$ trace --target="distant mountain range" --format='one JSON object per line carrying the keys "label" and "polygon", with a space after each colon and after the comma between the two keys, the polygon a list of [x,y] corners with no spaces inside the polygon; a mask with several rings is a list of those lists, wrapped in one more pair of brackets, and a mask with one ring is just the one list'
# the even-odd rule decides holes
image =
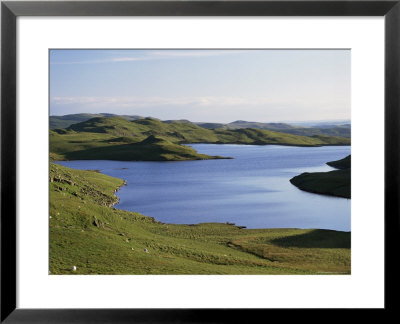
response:
{"label": "distant mountain range", "polygon": [[[180,120],[167,120],[163,123],[183,123],[196,125],[208,129],[219,129],[230,130],[246,128],[251,128],[275,131],[296,135],[307,136],[322,135],[344,137],[351,138],[351,126],[348,121],[338,122],[330,121],[295,123],[268,123],[252,122],[240,120],[225,124],[221,123],[203,122],[192,122],[188,120],[182,119]],[[106,113],[92,114],[80,113],[82,114],[73,114],[61,116],[50,116],[49,123],[51,129],[60,129],[67,128],[74,124],[86,121],[92,118],[99,117],[105,118],[118,117],[125,119],[129,121],[133,121],[146,118],[138,115],[119,115]]]}
{"label": "distant mountain range", "polygon": [[231,123],[226,124],[206,123],[195,123],[198,125],[205,128],[214,129],[216,128],[229,129],[254,128],[282,132],[295,135],[309,136],[318,135],[336,136],[343,137],[351,137],[351,124],[335,125],[329,125],[324,124],[320,126],[306,127],[292,124],[284,123],[269,123],[251,122],[239,120]]}

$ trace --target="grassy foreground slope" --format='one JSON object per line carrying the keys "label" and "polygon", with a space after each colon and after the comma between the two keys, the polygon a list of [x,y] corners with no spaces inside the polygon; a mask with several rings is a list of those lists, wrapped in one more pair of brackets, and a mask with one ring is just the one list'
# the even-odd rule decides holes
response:
{"label": "grassy foreground slope", "polygon": [[125,160],[187,160],[217,158],[222,158],[197,153],[194,149],[180,144],[196,143],[245,144],[265,145],[269,144],[301,146],[344,145],[350,145],[350,139],[346,138],[319,135],[311,136],[300,136],[265,130],[248,128],[231,130],[217,129],[213,130],[200,127],[192,123],[174,122],[164,122],[151,118],[147,118],[130,121],[119,117],[98,117],[72,125],[65,129],[50,130],[50,146],[51,158],[55,160],[90,159]]}
{"label": "grassy foreground slope", "polygon": [[351,198],[351,157],[350,155],[345,158],[337,161],[326,162],[329,165],[341,169],[328,172],[303,173],[289,180],[290,182],[302,190],[314,193],[322,194],[346,198]]}
{"label": "grassy foreground slope", "polygon": [[[50,274],[307,274],[330,273],[350,273],[350,233],[324,230],[278,229],[242,229],[233,225],[214,223],[191,225],[164,224],[138,213],[124,211],[112,208],[117,201],[115,190],[123,184],[123,180],[114,178],[92,171],[84,171],[74,170],[50,163]],[[77,267],[77,271],[72,271],[73,266]]]}

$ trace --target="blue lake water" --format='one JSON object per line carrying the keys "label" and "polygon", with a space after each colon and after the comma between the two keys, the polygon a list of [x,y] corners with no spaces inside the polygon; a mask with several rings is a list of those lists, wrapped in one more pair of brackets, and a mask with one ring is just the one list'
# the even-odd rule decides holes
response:
{"label": "blue lake water", "polygon": [[249,228],[315,228],[351,231],[351,199],[331,197],[301,191],[290,183],[289,179],[303,172],[326,171],[335,170],[324,163],[340,159],[350,154],[350,146],[302,147],[242,145],[194,144],[190,145],[200,153],[233,157],[234,159],[169,162],[84,161],[63,161],[58,164],[77,169],[96,169],[107,175],[127,180],[127,184],[117,192],[120,202],[115,207],[121,209],[138,212],[166,223],[189,224],[208,222],[230,222]]}

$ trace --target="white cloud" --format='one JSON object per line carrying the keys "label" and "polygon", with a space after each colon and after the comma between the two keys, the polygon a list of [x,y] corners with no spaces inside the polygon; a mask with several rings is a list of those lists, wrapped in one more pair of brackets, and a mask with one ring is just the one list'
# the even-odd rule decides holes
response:
{"label": "white cloud", "polygon": [[156,60],[178,58],[199,58],[216,56],[237,54],[244,53],[248,53],[248,50],[154,50],[146,52],[138,52],[142,55],[128,56],[120,56],[110,57],[102,59],[89,60],[75,61],[67,61],[61,62],[51,61],[51,65],[63,65],[86,64],[92,64],[115,63],[141,61]]}
{"label": "white cloud", "polygon": [[126,107],[151,107],[155,106],[159,107],[166,106],[195,106],[200,107],[237,106],[259,106],[277,104],[284,104],[283,102],[269,98],[265,98],[261,97],[257,98],[225,97],[199,96],[201,97],[51,97],[51,103],[55,105],[79,105],[89,107],[93,107],[95,106],[100,108],[105,107],[123,108]]}
{"label": "white cloud", "polygon": [[56,97],[51,97],[51,110],[53,115],[61,115],[86,112],[91,113],[105,112],[119,114],[127,114],[156,117],[164,120],[169,119],[188,119],[192,121],[225,122],[230,122],[236,120],[245,120],[267,122],[273,122],[289,120],[294,121],[326,119],[350,119],[348,104],[329,101],[319,101],[311,102],[300,98],[288,100],[283,99],[260,97],[255,98],[202,96],[192,97],[75,97]]}

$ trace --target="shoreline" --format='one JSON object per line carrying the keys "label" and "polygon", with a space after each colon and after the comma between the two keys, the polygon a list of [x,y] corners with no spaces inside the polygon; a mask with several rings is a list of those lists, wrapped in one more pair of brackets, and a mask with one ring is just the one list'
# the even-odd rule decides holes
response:
{"label": "shoreline", "polygon": [[[197,275],[204,274],[294,274],[315,275],[325,272],[351,274],[351,231],[346,231],[312,228],[307,229],[286,227],[276,228],[244,229],[232,223],[214,222],[191,224],[177,224],[160,222],[149,216],[112,207],[104,203],[101,192],[106,193],[108,202],[115,201],[116,193],[128,182],[93,171],[76,170],[51,163],[51,171],[62,179],[71,180],[74,186],[63,180],[58,184],[50,183],[51,200],[50,209],[50,243],[49,262],[51,274],[193,274]],[[75,195],[79,192],[86,195]]]}
{"label": "shoreline", "polygon": [[[230,221],[220,222],[211,222],[189,223],[167,223],[157,220],[154,216],[150,216],[142,214],[141,212],[124,209],[121,209],[114,207],[120,202],[120,198],[116,194],[123,186],[127,186],[128,182],[124,179],[120,178],[116,178],[123,180],[123,183],[117,187],[114,191],[114,196],[116,197],[117,201],[112,204],[113,205],[107,206],[115,210],[121,210],[121,211],[137,213],[154,220],[159,223],[167,225],[198,226],[202,224],[213,224],[228,225],[233,226],[239,229],[256,230],[263,230],[284,229],[307,230],[322,230],[340,232],[347,233],[351,233],[351,230],[345,231],[347,230],[341,230],[326,228],[314,228],[292,227],[271,227],[249,228],[243,225],[238,225]],[[336,198],[345,198],[350,200],[350,198],[343,197],[325,194],[321,194],[321,193],[304,190],[291,183],[299,189],[306,192],[328,196]],[[80,170],[83,171],[90,171],[97,172],[104,175],[109,176],[104,173],[98,170]],[[291,179],[288,181],[291,182]]]}
{"label": "shoreline", "polygon": [[298,175],[290,179],[290,183],[300,190],[311,193],[320,195],[346,199],[351,200],[351,177],[349,169],[344,169],[340,170],[335,170],[324,172],[305,172]]}
{"label": "shoreline", "polygon": [[[127,181],[123,179],[120,180],[123,180],[123,183],[114,190],[114,195],[116,198],[116,202],[115,202],[108,207],[110,207],[114,209],[117,209],[114,206],[120,202],[120,198],[115,194],[124,186],[127,185]],[[107,175],[103,173],[99,171],[97,171],[100,173],[105,175]]]}
{"label": "shoreline", "polygon": [[274,143],[261,144],[251,143],[236,143],[231,142],[231,143],[211,142],[196,142],[194,143],[179,143],[182,145],[190,145],[203,144],[208,145],[206,144],[215,145],[244,145],[265,146],[279,146],[300,147],[307,147],[309,148],[314,147],[335,146],[351,146],[351,142],[350,144],[328,144],[314,145],[296,144]]}
{"label": "shoreline", "polygon": [[336,198],[341,198],[349,200],[351,200],[352,199],[344,196],[342,196],[333,194],[325,193],[320,192],[307,189],[302,188],[299,186],[295,184],[291,181],[293,178],[288,181],[292,182],[290,183],[300,190],[310,193],[315,194],[331,197]]}
{"label": "shoreline", "polygon": [[[295,147],[316,148],[328,146],[351,146],[351,144],[334,144],[312,145],[296,145],[292,144],[272,143],[266,144],[244,143],[219,143],[199,142],[194,143],[182,143],[178,144],[187,146],[200,144],[203,145],[235,145],[258,146],[274,146]],[[65,158],[61,160],[49,160],[49,162],[75,161],[112,161],[135,162],[176,162],[199,161],[213,160],[226,159],[234,159],[234,157],[214,156],[210,156],[210,158],[197,159],[175,160],[165,160],[161,159],[157,160],[124,160],[94,159],[90,158],[84,159],[76,159],[72,160]]]}

